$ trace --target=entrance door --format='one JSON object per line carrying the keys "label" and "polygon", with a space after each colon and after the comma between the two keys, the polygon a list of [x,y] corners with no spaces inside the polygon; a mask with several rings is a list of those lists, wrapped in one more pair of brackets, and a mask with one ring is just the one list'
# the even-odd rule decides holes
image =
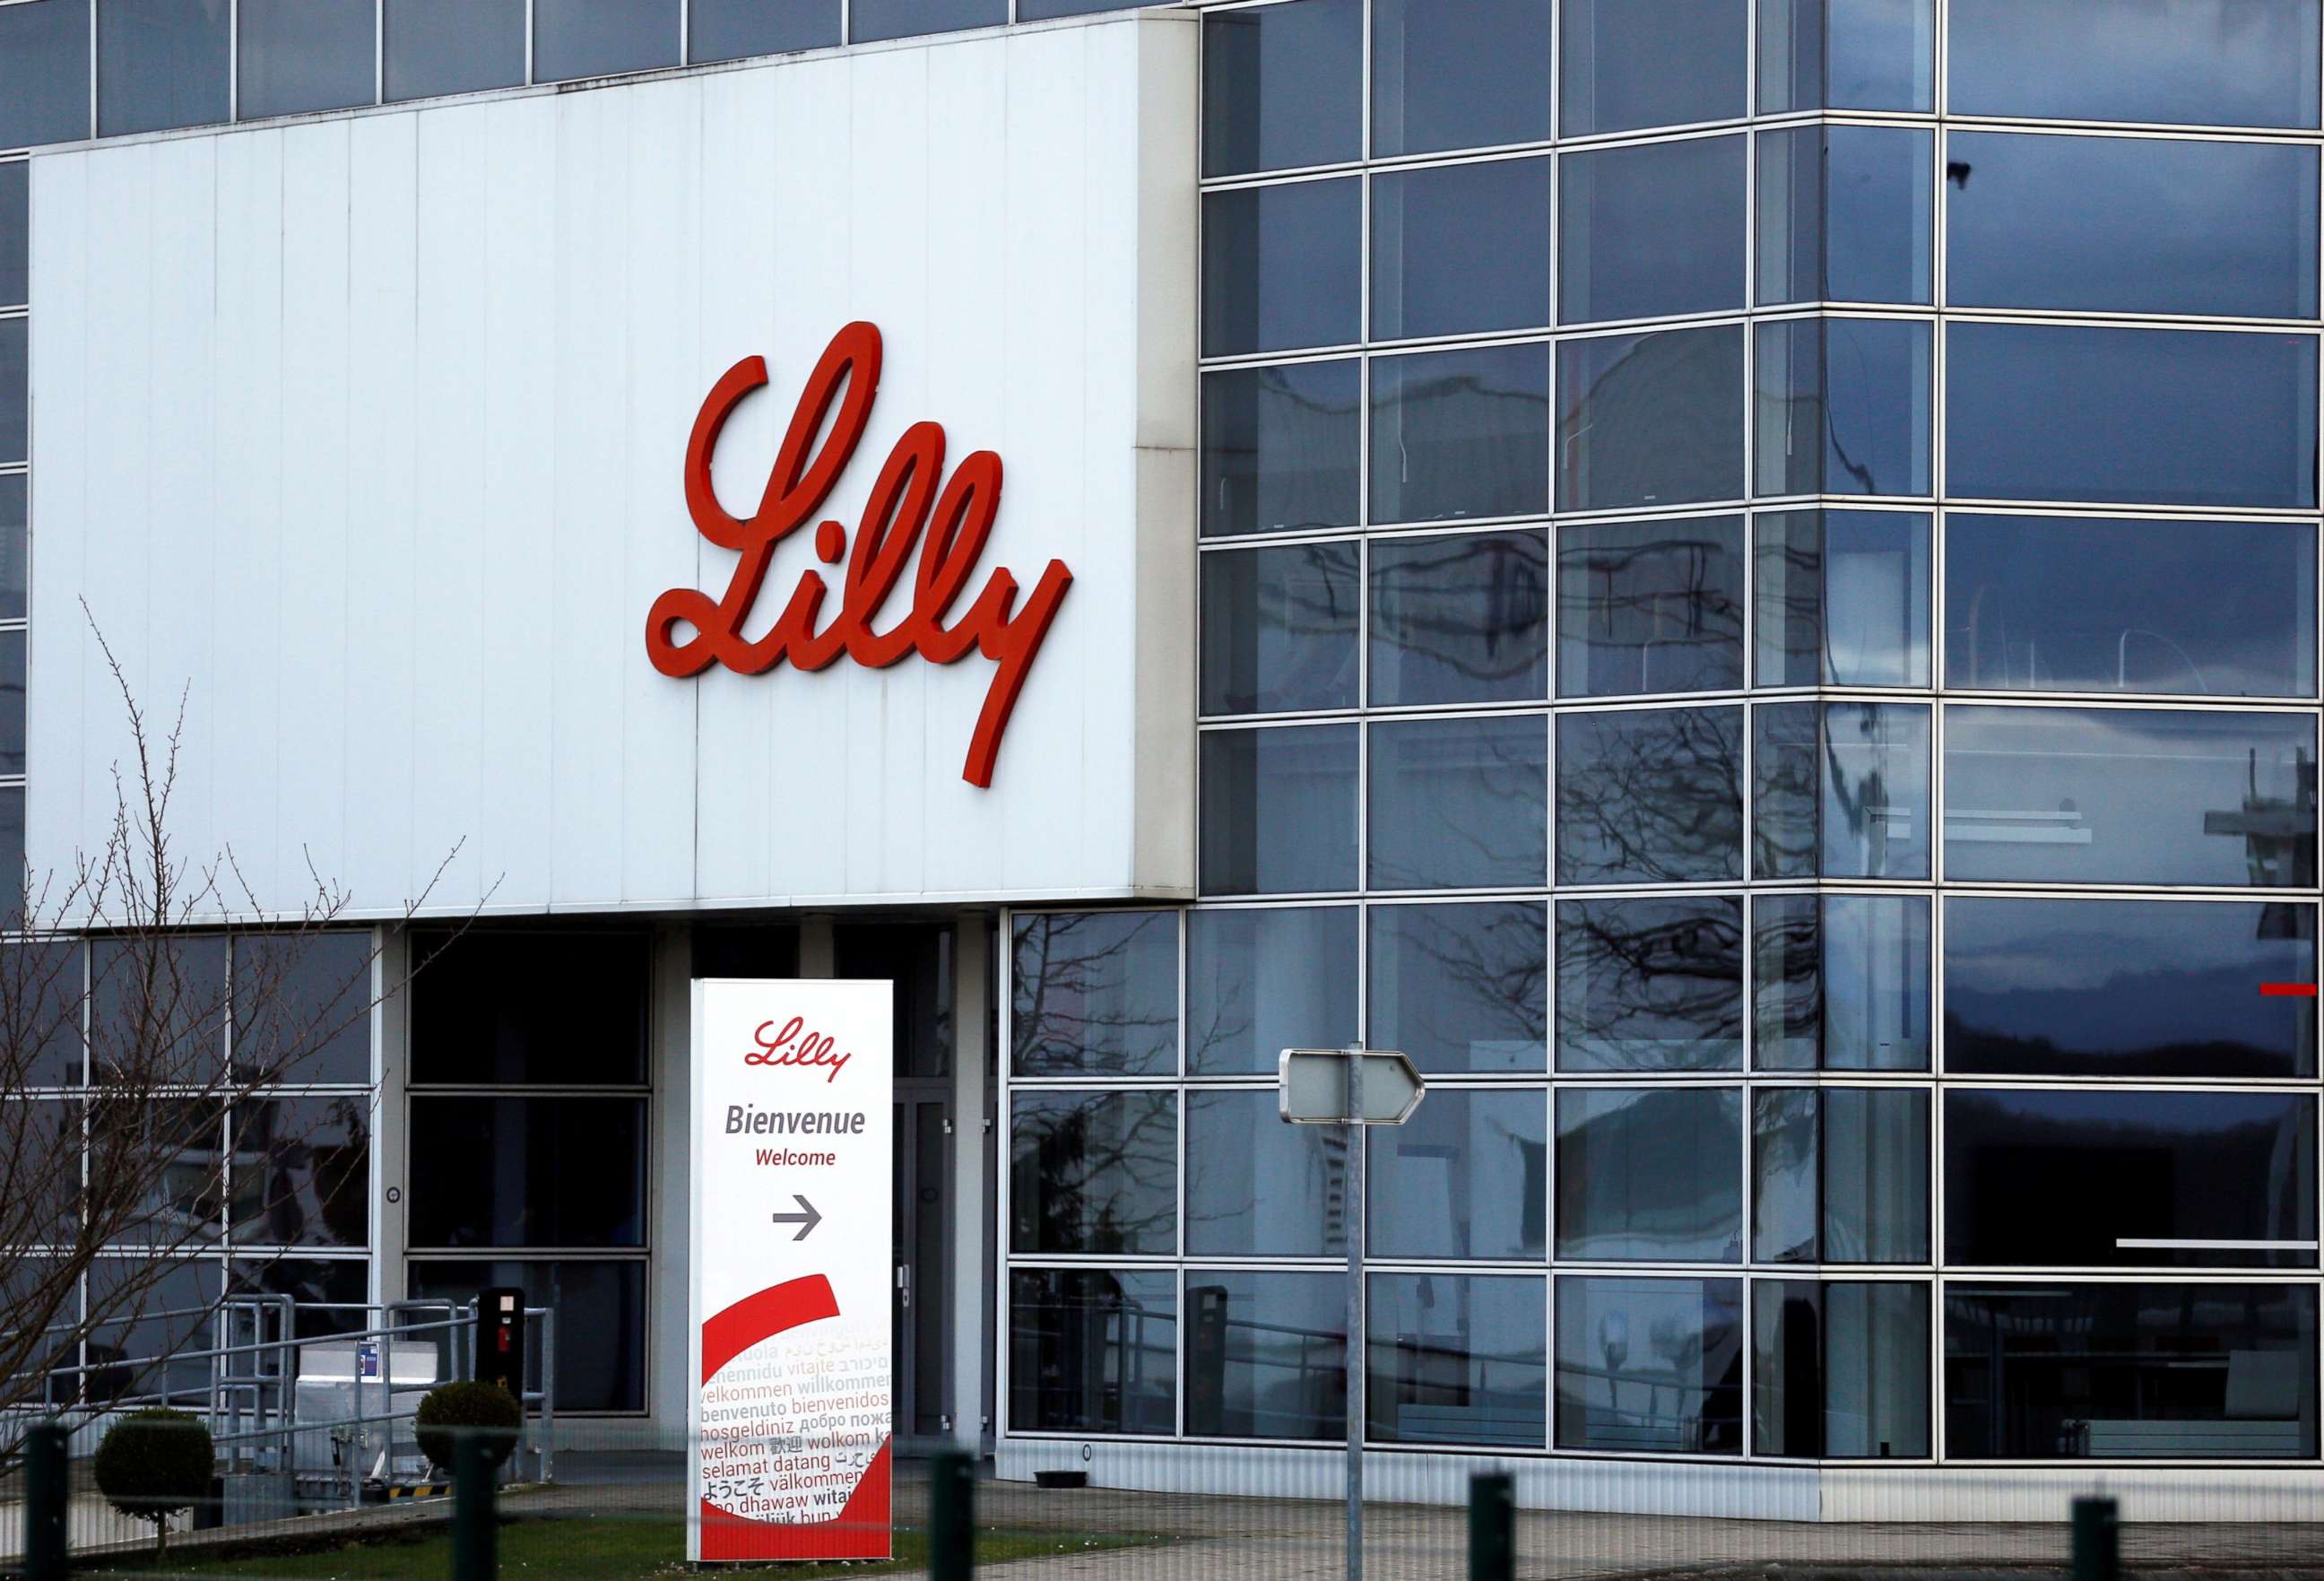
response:
{"label": "entrance door", "polygon": [[945,1331],[948,1313],[949,1102],[945,1097],[899,1090],[894,1108],[895,1148],[893,1311],[895,1432],[902,1453],[912,1439],[932,1439],[945,1432]]}

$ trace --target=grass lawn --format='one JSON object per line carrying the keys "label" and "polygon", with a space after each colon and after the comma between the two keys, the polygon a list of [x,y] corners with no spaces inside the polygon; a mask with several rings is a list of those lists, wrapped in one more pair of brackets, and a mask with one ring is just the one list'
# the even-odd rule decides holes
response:
{"label": "grass lawn", "polygon": [[[556,1577],[559,1581],[638,1581],[686,1575],[684,1528],[675,1521],[580,1516],[513,1521],[501,1527],[499,1571],[503,1577]],[[83,1577],[171,1576],[263,1578],[267,1581],[444,1581],[450,1574],[449,1536],[439,1530],[425,1537],[346,1545],[322,1550],[208,1559],[195,1549],[171,1555],[166,1570],[156,1572],[149,1560],[75,1572]],[[978,1566],[1051,1555],[1138,1546],[1160,1539],[1126,1535],[1048,1532],[987,1528],[979,1530],[975,1556]],[[923,1531],[899,1527],[895,1534],[896,1559],[886,1563],[796,1564],[715,1567],[715,1573],[766,1575],[795,1581],[837,1576],[858,1576],[925,1567],[927,1546]]]}

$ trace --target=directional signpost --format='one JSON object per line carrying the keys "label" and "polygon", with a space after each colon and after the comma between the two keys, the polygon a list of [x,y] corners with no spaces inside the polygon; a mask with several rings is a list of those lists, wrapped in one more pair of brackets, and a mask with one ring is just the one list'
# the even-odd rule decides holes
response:
{"label": "directional signpost", "polygon": [[1286,1123],[1339,1124],[1347,1128],[1346,1197],[1348,1204],[1346,1451],[1346,1572],[1349,1581],[1361,1581],[1362,1476],[1361,1449],[1366,1411],[1366,1352],[1363,1273],[1366,1220],[1365,1197],[1366,1126],[1405,1123],[1425,1096],[1425,1084],[1403,1052],[1348,1048],[1336,1049],[1284,1049],[1279,1060],[1279,1114]]}

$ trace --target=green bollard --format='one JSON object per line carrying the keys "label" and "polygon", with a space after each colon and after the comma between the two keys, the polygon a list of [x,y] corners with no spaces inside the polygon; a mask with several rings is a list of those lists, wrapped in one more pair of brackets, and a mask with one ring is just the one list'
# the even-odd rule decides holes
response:
{"label": "green bollard", "polygon": [[497,1567],[497,1543],[495,1469],[484,1433],[476,1429],[463,1430],[455,1447],[454,1512],[452,1540],[452,1581],[495,1581]]}
{"label": "green bollard", "polygon": [[1471,1478],[1469,1508],[1469,1581],[1514,1581],[1514,1479],[1507,1474],[1480,1474]]}
{"label": "green bollard", "polygon": [[931,1490],[928,1569],[930,1581],[968,1581],[973,1567],[974,1518],[973,1513],[974,1461],[965,1453],[947,1452],[936,1455],[930,1465]]}
{"label": "green bollard", "polygon": [[66,1432],[52,1419],[32,1427],[25,1441],[25,1530],[23,1576],[25,1581],[64,1581],[69,1567],[67,1520],[69,1488]]}
{"label": "green bollard", "polygon": [[2077,1497],[2071,1504],[2072,1581],[2120,1581],[2120,1561],[2118,1507],[2116,1500],[2103,1497]]}

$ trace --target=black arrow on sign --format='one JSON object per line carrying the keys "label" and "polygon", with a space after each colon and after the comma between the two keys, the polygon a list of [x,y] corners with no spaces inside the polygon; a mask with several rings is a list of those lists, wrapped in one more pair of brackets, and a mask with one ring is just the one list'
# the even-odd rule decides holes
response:
{"label": "black arrow on sign", "polygon": [[807,1238],[821,1221],[822,1216],[803,1196],[794,1194],[794,1200],[804,1212],[794,1214],[777,1213],[770,1216],[771,1222],[779,1225],[798,1223],[801,1226],[794,1237],[794,1241],[801,1241]]}

